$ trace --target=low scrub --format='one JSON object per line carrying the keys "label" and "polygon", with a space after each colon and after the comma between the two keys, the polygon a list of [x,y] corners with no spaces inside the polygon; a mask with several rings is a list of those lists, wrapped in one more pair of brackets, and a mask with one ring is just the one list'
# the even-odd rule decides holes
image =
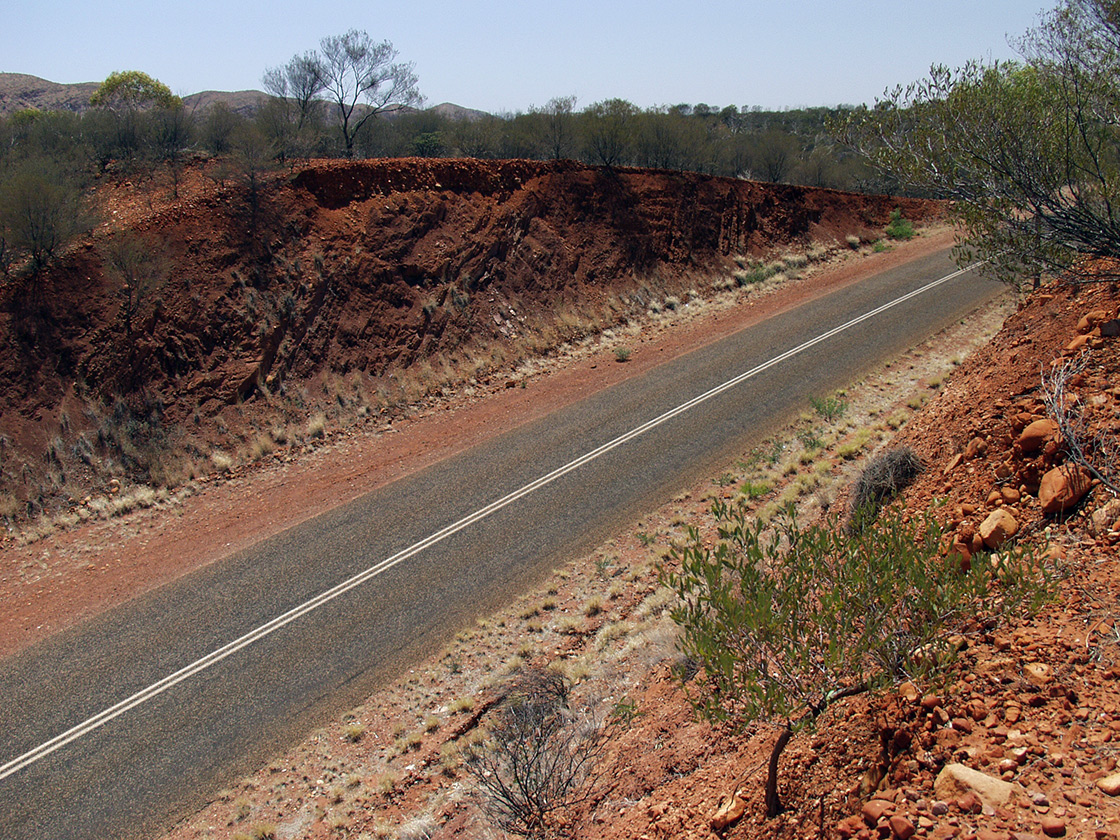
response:
{"label": "low scrub", "polygon": [[760,520],[748,521],[745,507],[718,502],[713,509],[721,539],[711,547],[693,527],[684,546],[671,551],[671,565],[661,578],[681,601],[670,613],[681,629],[681,651],[701,666],[698,678],[687,686],[698,712],[707,719],[745,725],[753,721],[776,721],[780,733],[771,755],[766,793],[768,815],[779,814],[778,759],[795,731],[812,725],[826,708],[843,697],[908,679],[923,682],[952,660],[954,634],[1037,608],[1051,591],[1048,574],[1034,554],[1021,550],[1003,554],[997,572],[989,558],[977,556],[968,572],[940,552],[942,530],[929,515],[905,523],[898,511],[856,532],[832,522],[803,527],[789,507],[768,533]]}
{"label": "low scrub", "polygon": [[882,504],[910,485],[923,469],[920,459],[910,447],[904,446],[892,449],[872,459],[861,472],[852,489],[848,515],[849,529],[858,528],[875,519]]}

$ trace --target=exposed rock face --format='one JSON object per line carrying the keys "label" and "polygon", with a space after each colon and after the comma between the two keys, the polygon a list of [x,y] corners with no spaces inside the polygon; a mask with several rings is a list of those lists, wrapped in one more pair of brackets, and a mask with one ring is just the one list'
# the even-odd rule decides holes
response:
{"label": "exposed rock face", "polygon": [[1055,514],[1070,509],[1078,503],[1091,488],[1091,477],[1087,470],[1077,465],[1066,464],[1050,470],[1043,476],[1039,486],[1039,500],[1044,514]]}

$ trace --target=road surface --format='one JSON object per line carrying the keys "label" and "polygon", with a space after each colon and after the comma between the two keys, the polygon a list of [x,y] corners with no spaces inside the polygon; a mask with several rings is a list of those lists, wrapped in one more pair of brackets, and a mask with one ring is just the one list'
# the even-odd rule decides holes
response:
{"label": "road surface", "polygon": [[880,307],[955,271],[946,251],[908,264],[803,305],[560,410],[379,490],[29,648],[0,664],[0,838],[10,839],[150,837],[240,773],[251,769],[445,643],[458,629],[528,588],[560,563],[597,545],[614,531],[757,443],[816,396],[825,395],[996,297],[1002,288],[966,272],[872,315]]}

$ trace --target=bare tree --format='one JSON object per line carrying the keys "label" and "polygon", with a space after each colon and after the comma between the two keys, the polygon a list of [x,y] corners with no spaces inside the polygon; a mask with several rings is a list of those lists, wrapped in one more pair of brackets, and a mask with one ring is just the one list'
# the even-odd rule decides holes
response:
{"label": "bare tree", "polygon": [[106,266],[120,283],[121,316],[124,321],[125,337],[131,348],[134,325],[144,305],[162,286],[166,281],[168,267],[167,262],[154,240],[150,241],[124,230],[116,236],[105,246],[103,254]]}
{"label": "bare tree", "polygon": [[464,765],[483,793],[483,808],[502,830],[535,839],[550,837],[555,827],[555,814],[589,798],[594,792],[597,766],[606,744],[603,724],[599,720],[574,714],[569,707],[569,684],[561,675],[542,669],[524,669],[514,676],[489,730],[489,738],[473,747]]}
{"label": "bare tree", "polygon": [[322,58],[313,50],[300,55],[295,55],[285,66],[267,69],[262,78],[263,87],[273,98],[265,122],[277,145],[281,159],[311,146],[308,136],[316,124],[321,104],[318,98],[326,89],[325,68]]}
{"label": "bare tree", "polygon": [[530,113],[539,113],[543,118],[543,142],[547,157],[556,160],[571,157],[575,150],[575,124],[573,112],[576,101],[576,96],[566,96],[564,97],[555,97],[547,102],[542,109],[531,108]]}
{"label": "bare tree", "polygon": [[992,271],[1012,282],[1047,271],[1081,271],[1100,265],[1082,257],[1120,257],[1120,132],[1120,17],[1115,0],[1064,0],[1018,43],[1024,62],[971,62],[955,71],[943,66],[932,67],[929,78],[891,91],[872,108],[854,111],[844,134],[849,144],[865,153],[873,164],[912,189],[951,199],[966,237],[959,261],[985,260]]}
{"label": "bare tree", "polygon": [[323,88],[337,108],[346,157],[353,157],[354,137],[365,123],[379,113],[421,104],[422,99],[417,86],[418,80],[411,63],[394,63],[397,53],[390,41],[374,42],[365,31],[351,30],[342,35],[325,37],[321,40]]}

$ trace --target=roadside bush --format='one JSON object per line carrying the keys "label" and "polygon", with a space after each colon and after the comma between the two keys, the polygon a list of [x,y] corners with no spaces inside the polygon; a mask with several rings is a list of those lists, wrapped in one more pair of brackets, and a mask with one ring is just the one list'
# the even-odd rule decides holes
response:
{"label": "roadside bush", "polygon": [[512,677],[484,740],[469,747],[464,766],[481,793],[483,811],[504,831],[530,838],[548,838],[554,831],[556,813],[587,799],[593,793],[595,771],[606,743],[603,724],[589,715],[577,715],[569,706],[570,683],[561,675],[541,668],[522,668]]}
{"label": "roadside bush", "polygon": [[915,230],[911,222],[903,217],[901,209],[896,209],[890,212],[890,220],[884,231],[888,238],[896,240],[910,240],[915,234]]}
{"label": "roadside bush", "polygon": [[828,422],[832,422],[841,418],[848,408],[848,402],[837,396],[830,396],[825,398],[811,397],[810,400],[811,405],[817,414]]}
{"label": "roadside bush", "polygon": [[719,542],[708,548],[694,527],[683,547],[672,549],[671,560],[680,570],[662,572],[662,581],[681,599],[670,615],[682,630],[681,651],[700,665],[700,676],[687,686],[696,709],[706,719],[744,725],[754,721],[778,721],[779,735],[771,754],[766,789],[767,815],[779,814],[778,769],[780,754],[796,730],[811,726],[829,705],[844,697],[905,679],[924,680],[950,662],[955,651],[949,638],[977,620],[994,623],[1001,615],[1037,609],[1049,592],[1049,578],[1035,555],[1023,550],[1003,554],[996,579],[990,560],[978,555],[968,573],[940,553],[942,530],[928,514],[906,524],[898,513],[857,532],[846,531],[833,522],[803,528],[789,508],[766,535],[761,521],[749,522],[744,507],[719,501],[712,509],[719,527]]}
{"label": "roadside bush", "polygon": [[905,446],[892,449],[871,460],[861,472],[851,491],[848,515],[848,529],[861,528],[876,518],[882,504],[913,482],[923,469],[921,461],[911,448]]}

